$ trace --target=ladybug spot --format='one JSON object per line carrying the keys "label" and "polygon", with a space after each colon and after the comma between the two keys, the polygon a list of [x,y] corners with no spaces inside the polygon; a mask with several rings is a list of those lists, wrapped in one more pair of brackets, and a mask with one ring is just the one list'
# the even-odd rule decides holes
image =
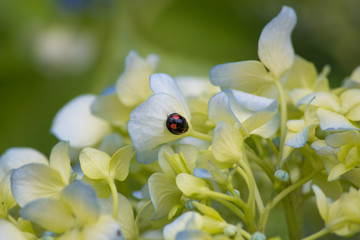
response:
{"label": "ladybug spot", "polygon": [[169,115],[168,116],[166,122],[167,129],[173,134],[176,135],[180,135],[188,131],[189,127],[187,122],[186,119],[177,113],[173,113]]}

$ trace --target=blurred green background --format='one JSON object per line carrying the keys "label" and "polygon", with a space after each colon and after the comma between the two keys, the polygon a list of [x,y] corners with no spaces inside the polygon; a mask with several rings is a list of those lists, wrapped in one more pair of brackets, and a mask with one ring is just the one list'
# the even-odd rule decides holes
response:
{"label": "blurred green background", "polygon": [[[159,72],[165,72],[171,75],[188,75],[207,76],[211,67],[217,64],[235,61],[257,59],[257,44],[262,28],[279,13],[282,5],[292,6],[297,13],[298,23],[293,34],[293,42],[296,53],[315,63],[319,72],[324,65],[329,64],[332,70],[330,76],[331,86],[338,86],[360,62],[360,0],[316,0],[289,1],[194,0],[41,0],[32,1],[0,0],[0,154],[11,146],[27,146],[36,148],[48,155],[51,148],[57,141],[49,132],[52,120],[58,110],[71,99],[80,94],[89,92],[97,94],[107,86],[113,84],[123,69],[125,58],[130,50],[135,49],[143,56],[156,52],[161,58]],[[318,229],[321,227],[308,222],[306,227]]]}

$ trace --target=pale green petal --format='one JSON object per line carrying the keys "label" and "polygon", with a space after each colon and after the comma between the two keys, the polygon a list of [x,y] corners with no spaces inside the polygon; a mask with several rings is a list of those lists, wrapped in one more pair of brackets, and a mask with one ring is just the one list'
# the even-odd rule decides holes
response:
{"label": "pale green petal", "polygon": [[342,93],[339,98],[340,98],[342,109],[345,112],[347,112],[355,106],[360,104],[360,90],[358,89],[351,89]]}
{"label": "pale green petal", "polygon": [[175,240],[177,234],[183,230],[194,230],[201,229],[202,225],[202,218],[200,214],[196,212],[186,212],[183,214],[171,223],[165,226],[163,230],[163,232],[165,240]]}
{"label": "pale green petal", "polygon": [[223,221],[224,223],[224,220],[218,212],[213,208],[201,203],[194,201],[193,203],[197,210],[204,215],[208,216],[214,219],[219,221]]}
{"label": "pale green petal", "polygon": [[127,122],[130,118],[130,114],[133,108],[132,107],[128,107],[121,103],[121,102],[117,94],[111,94],[109,95],[103,95],[97,96],[91,106],[91,112],[95,115],[107,121],[108,121],[117,126],[121,126],[122,124],[126,124]]}
{"label": "pale green petal", "polygon": [[344,174],[343,176],[342,174],[342,178],[347,180],[348,181],[349,181],[357,187],[360,188],[360,168],[354,168]]}
{"label": "pale green petal", "polygon": [[298,132],[302,130],[306,127],[305,124],[304,120],[302,119],[298,119],[300,120],[288,120],[287,123],[287,127],[290,131],[294,132]]}
{"label": "pale green petal", "polygon": [[149,191],[151,200],[154,206],[154,212],[152,218],[155,220],[167,217],[170,210],[173,206],[179,203],[182,193],[178,188],[173,177],[168,175],[164,173],[155,173],[150,176],[148,181]]}
{"label": "pale green petal", "polygon": [[320,172],[311,182],[311,185],[315,185],[319,187],[327,197],[329,197],[332,199],[338,199],[343,193],[343,189],[341,184],[340,181],[331,181],[331,183],[328,179],[328,174],[324,172]]}
{"label": "pale green petal", "polygon": [[233,125],[239,121],[237,119],[230,107],[230,100],[228,96],[225,92],[220,92],[214,96],[209,100],[208,107],[208,116],[210,120],[216,123],[220,122],[221,121],[227,122]]}
{"label": "pale green petal", "polygon": [[353,71],[350,77],[345,80],[344,85],[347,88],[359,88],[360,86],[360,65],[353,70]]}
{"label": "pale green petal", "polygon": [[88,185],[80,181],[74,181],[69,185],[65,188],[63,190],[61,194],[61,199],[66,203],[73,213],[79,223],[91,223],[95,222],[98,218],[100,213],[99,206],[97,200],[95,191]]}
{"label": "pale green petal", "polygon": [[153,73],[158,61],[157,55],[149,55],[146,60],[140,57],[135,51],[131,51],[127,57],[125,63],[125,67],[124,71],[119,78],[116,83],[116,91],[119,98],[122,103],[126,106],[133,107],[145,101],[151,94],[149,83],[149,76]]}
{"label": "pale green petal", "polygon": [[329,208],[329,204],[327,199],[325,195],[321,189],[318,186],[314,185],[313,184],[312,188],[315,194],[316,198],[317,207],[319,211],[321,217],[326,221],[328,217]]}
{"label": "pale green petal", "polygon": [[[176,173],[171,165],[168,160],[168,157],[172,157],[173,156],[175,152],[174,151],[168,144],[165,144],[160,147],[158,155],[158,162],[160,167],[163,172],[175,178],[176,174]],[[166,156],[167,155],[169,156]]]}
{"label": "pale green petal", "polygon": [[46,197],[53,198],[58,198],[60,195],[60,193],[65,185],[60,175],[57,171],[50,167],[46,165],[33,163],[22,167],[14,171],[11,177],[11,188],[14,198],[19,205],[22,206],[38,198]]}
{"label": "pale green petal", "polygon": [[4,219],[0,219],[0,239],[3,240],[27,240],[27,239],[24,233],[23,233],[11,223],[7,221]]}
{"label": "pale green petal", "polygon": [[318,92],[316,93],[312,93],[301,99],[297,102],[297,107],[308,104],[311,102],[310,105],[313,106],[319,107],[334,111],[336,112],[340,110],[340,102],[337,96],[333,94],[324,92]]}
{"label": "pale green petal", "polygon": [[65,203],[59,200],[46,198],[42,198],[31,202],[23,207],[20,213],[21,217],[27,220],[34,222],[44,228],[51,231],[58,233],[64,232],[72,227],[77,223],[71,211]]}
{"label": "pale green petal", "polygon": [[241,62],[237,62],[217,65],[210,70],[210,80],[213,85],[219,86],[223,89],[227,89],[227,88],[239,90],[250,93],[252,93],[259,89],[260,86],[271,83],[273,80],[270,74],[268,73],[263,64],[257,61],[243,61]]}
{"label": "pale green petal", "polygon": [[85,240],[82,235],[82,231],[81,233],[80,230],[76,228],[74,228],[69,231],[68,231],[60,236],[58,239],[59,240]]}
{"label": "pale green petal", "polygon": [[111,194],[111,190],[107,181],[103,179],[100,179],[96,180],[88,178],[85,174],[81,180],[82,181],[90,185],[95,191],[98,198],[108,198]]}
{"label": "pale green petal", "polygon": [[110,176],[115,179],[120,181],[124,181],[127,177],[129,173],[130,165],[131,160],[134,158],[135,154],[135,150],[133,146],[132,145],[128,145],[118,150],[112,157],[110,161]]}
{"label": "pale green petal", "polygon": [[94,145],[101,141],[101,139],[111,131],[111,127],[109,123],[91,114],[90,107],[97,96],[88,94],[79,96],[72,100],[68,103],[57,113],[55,117],[51,128],[51,132],[59,139],[63,141],[70,141],[70,146],[77,148],[80,148]]}
{"label": "pale green petal", "polygon": [[360,135],[358,131],[356,130],[351,130],[347,131],[338,133],[331,134],[326,137],[325,140],[327,144],[333,147],[337,147],[337,148],[347,144],[354,144],[358,143],[360,139]]}
{"label": "pale green petal", "polygon": [[[137,233],[135,227],[135,223],[134,214],[132,206],[130,202],[126,197],[119,193],[118,194],[118,199],[119,207],[117,219],[121,227],[122,232],[125,238],[126,239],[133,240],[137,239]],[[101,209],[101,213],[104,214],[111,215],[113,210],[113,201],[112,197],[110,197],[106,199],[99,199],[99,201]]]}
{"label": "pale green petal", "polygon": [[344,164],[340,163],[338,164],[333,168],[332,169],[329,174],[328,179],[328,181],[333,181],[339,179],[341,175],[342,175],[351,170],[351,168],[346,168]]}
{"label": "pale green petal", "polygon": [[129,123],[128,124],[128,131],[136,151],[136,158],[138,162],[145,163],[151,163],[157,159],[158,149],[160,145],[166,143],[179,139],[188,135],[188,132],[180,135],[174,135],[166,128],[166,122],[169,115],[173,113],[178,113],[186,119],[189,125],[189,131],[191,131],[190,116],[186,115],[184,108],[180,102],[171,95],[163,93],[159,93],[152,96],[145,102],[137,107],[131,114]]}
{"label": "pale green petal", "polygon": [[113,219],[110,215],[101,215],[98,220],[97,222],[90,224],[85,225],[83,230],[82,233],[84,240],[125,240],[124,236],[119,223]]}
{"label": "pale green petal", "polygon": [[294,61],[294,50],[291,41],[291,33],[297,21],[296,14],[292,8],[285,6],[283,6],[280,13],[265,26],[261,33],[258,45],[258,54],[261,61],[275,76],[279,81],[282,74],[291,67]]}
{"label": "pale green petal", "polygon": [[285,83],[285,88],[289,90],[297,88],[301,88],[312,89],[315,84],[317,80],[317,73],[315,65],[299,56],[295,56],[295,60],[293,65],[289,73],[289,75]]}
{"label": "pale green petal", "polygon": [[82,171],[88,177],[92,179],[105,179],[105,178],[110,176],[110,169],[109,171],[111,157],[106,153],[96,149],[92,148],[84,148],[81,153],[79,157]]}
{"label": "pale green petal", "polygon": [[11,184],[10,180],[11,172],[9,172],[2,180],[0,184],[0,204],[1,202],[0,209],[0,217],[4,217],[10,208],[15,204],[15,200],[12,194],[11,189]]}
{"label": "pale green petal", "polygon": [[198,157],[198,152],[199,152],[197,148],[191,145],[183,144],[179,144],[175,151],[182,157],[183,157],[185,161],[187,166],[188,166],[191,173],[193,173],[194,170],[196,166],[196,162]]}
{"label": "pale green petal", "polygon": [[359,221],[360,219],[360,195],[358,190],[351,187],[348,193],[342,195],[340,200],[343,213],[345,217],[354,221]]}
{"label": "pale green petal", "polygon": [[352,121],[360,121],[360,104],[354,107],[346,114],[346,118]]}
{"label": "pale green petal", "polygon": [[205,181],[202,179],[186,173],[182,173],[177,175],[176,180],[176,184],[181,191],[182,191],[184,195],[188,197],[200,199],[204,198],[209,190]]}
{"label": "pale green petal", "polygon": [[163,93],[168,94],[175,98],[178,102],[180,102],[182,107],[185,114],[185,116],[190,116],[190,111],[184,96],[182,94],[175,80],[170,77],[169,75],[162,73],[155,73],[157,74],[152,74],[150,77],[150,87],[152,91],[156,94]]}
{"label": "pale green petal", "polygon": [[325,109],[320,108],[318,109],[317,110],[317,114],[320,126],[320,128],[324,131],[328,131],[328,130],[332,131],[347,130],[357,129],[354,125],[347,120],[344,116],[331,111],[329,111]]}
{"label": "pale green petal", "polygon": [[242,154],[241,154],[243,142],[243,138],[240,133],[238,129],[225,122],[219,122],[216,127],[213,134],[213,140],[212,151],[214,156],[218,161],[223,162],[229,163],[229,164],[237,162],[240,158]]}
{"label": "pale green petal", "polygon": [[5,152],[0,158],[0,180],[9,172],[13,169],[16,169],[24,165],[31,163],[40,163],[48,165],[48,161],[46,157],[40,152],[36,150],[31,148],[19,147],[13,147],[15,148],[10,148],[7,150]]}
{"label": "pale green petal", "polygon": [[50,167],[51,167],[57,170],[62,178],[66,186],[69,182],[70,177],[71,173],[71,170],[69,152],[69,143],[67,142],[60,142],[54,146],[51,152],[50,157]]}
{"label": "pale green petal", "polygon": [[289,94],[288,94],[292,104],[295,105],[302,99],[308,95],[313,93],[313,91],[309,89],[297,88],[299,89],[294,89],[289,92]]}
{"label": "pale green petal", "polygon": [[254,114],[248,118],[243,122],[244,127],[252,134],[255,134],[261,136],[265,138],[269,138],[273,136],[275,134],[279,127],[279,117],[274,117],[278,114],[278,110],[277,108],[273,108],[271,109],[262,111]]}

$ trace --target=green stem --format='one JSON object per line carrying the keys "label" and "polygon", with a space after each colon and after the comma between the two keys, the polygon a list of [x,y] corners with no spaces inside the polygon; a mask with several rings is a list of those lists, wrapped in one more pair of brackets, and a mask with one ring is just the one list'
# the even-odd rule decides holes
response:
{"label": "green stem", "polygon": [[287,105],[284,90],[280,82],[281,81],[274,81],[276,87],[278,91],[280,100],[280,148],[278,158],[280,160],[278,160],[280,163],[283,153],[284,144],[286,133],[287,113]]}
{"label": "green stem", "polygon": [[331,233],[330,232],[332,228],[336,228],[339,224],[340,226],[346,222],[347,222],[347,219],[341,218],[339,219],[338,219],[326,226],[322,229],[315,233],[309,236],[302,239],[303,240],[314,240],[319,238],[329,233]]}
{"label": "green stem", "polygon": [[235,197],[231,196],[221,193],[213,191],[209,191],[208,193],[207,191],[207,196],[217,201],[219,201],[219,199],[222,199],[227,200],[234,203],[243,210],[245,210],[247,206],[246,205],[240,198]]}
{"label": "green stem", "polygon": [[290,193],[307,182],[313,178],[318,174],[320,170],[316,170],[307,176],[301,179],[288,187],[282,191],[271,201],[269,201],[261,214],[259,224],[259,230],[261,231],[265,231],[266,225],[268,218],[270,210],[274,207],[285,197]]}
{"label": "green stem", "polygon": [[234,205],[231,203],[222,199],[217,198],[216,200],[215,198],[215,200],[223,205],[229,209],[239,217],[243,222],[247,224],[247,221],[244,213]]}
{"label": "green stem", "polygon": [[119,204],[118,206],[118,194],[117,189],[115,184],[114,179],[110,178],[106,178],[106,180],[111,190],[113,201],[113,217],[116,221],[117,220]]}
{"label": "green stem", "polygon": [[273,183],[274,176],[274,172],[271,167],[266,160],[261,159],[253,152],[248,147],[246,150],[246,154],[248,155],[249,159],[255,163],[264,170],[265,173],[269,178]]}
{"label": "green stem", "polygon": [[275,155],[278,157],[279,153],[278,150],[272,141],[272,140],[268,138],[269,139],[266,139],[267,142],[269,146]]}
{"label": "green stem", "polygon": [[245,230],[241,229],[241,235],[248,239],[251,239],[251,235],[247,232]]}
{"label": "green stem", "polygon": [[204,134],[193,130],[189,132],[189,136],[200,139],[207,141],[212,141],[212,136],[211,136],[207,134]]}

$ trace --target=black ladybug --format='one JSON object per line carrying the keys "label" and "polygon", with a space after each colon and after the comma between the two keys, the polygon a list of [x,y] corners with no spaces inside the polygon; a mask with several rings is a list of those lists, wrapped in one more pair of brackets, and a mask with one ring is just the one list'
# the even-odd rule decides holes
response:
{"label": "black ladybug", "polygon": [[168,130],[173,134],[178,135],[180,135],[188,131],[189,127],[187,122],[186,119],[177,113],[173,113],[169,115],[166,121],[166,125]]}

